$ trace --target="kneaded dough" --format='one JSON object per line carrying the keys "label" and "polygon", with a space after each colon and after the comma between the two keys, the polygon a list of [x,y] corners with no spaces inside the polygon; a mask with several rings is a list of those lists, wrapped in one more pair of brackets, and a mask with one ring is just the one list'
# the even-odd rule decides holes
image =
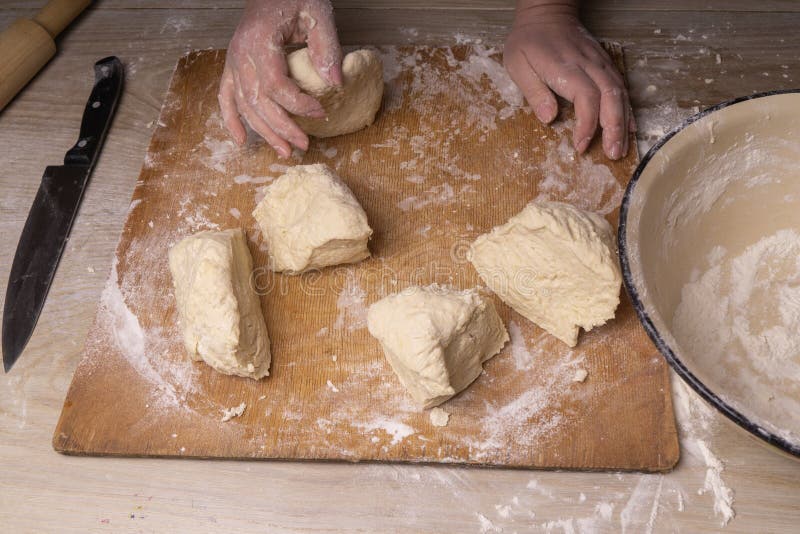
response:
{"label": "kneaded dough", "polygon": [[507,332],[491,301],[483,297],[475,290],[460,291],[436,285],[425,287],[415,286],[387,297],[371,305],[368,311],[368,330],[380,343],[387,359],[400,380],[416,402],[427,408],[441,404],[471,384],[482,373],[482,363],[498,353],[509,339]]}
{"label": "kneaded dough", "polygon": [[351,191],[332,170],[324,164],[292,166],[266,189],[264,197],[252,213],[261,229],[271,260],[271,269],[292,274],[333,265],[359,262],[370,255],[367,243],[372,233],[366,214]]}
{"label": "kneaded dough", "polygon": [[371,124],[380,106],[384,89],[381,58],[374,51],[365,49],[357,50],[349,53],[344,57],[342,65],[343,85],[339,87],[330,86],[319,76],[310,59],[307,47],[290,53],[287,59],[290,74],[302,91],[316,98],[326,111],[327,117],[318,119],[292,115],[293,119],[303,131],[310,135],[323,138],[346,134],[359,130]]}
{"label": "kneaded dough", "polygon": [[250,283],[252,260],[243,231],[239,228],[230,230],[201,232],[185,238],[170,249],[169,264],[173,279],[178,311],[186,350],[194,360],[202,360],[221,373],[259,379],[268,375],[271,360],[270,341],[258,298]]}
{"label": "kneaded dough", "polygon": [[616,253],[612,227],[603,217],[560,202],[532,202],[508,222],[477,238],[471,246],[471,261],[483,281],[505,302],[518,312],[571,347],[576,345],[580,327],[587,331],[613,318],[619,302],[621,275]]}

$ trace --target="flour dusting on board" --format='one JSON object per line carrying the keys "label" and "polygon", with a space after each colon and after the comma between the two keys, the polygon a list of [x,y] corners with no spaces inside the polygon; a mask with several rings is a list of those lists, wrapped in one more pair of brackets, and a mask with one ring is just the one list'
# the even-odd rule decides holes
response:
{"label": "flour dusting on board", "polygon": [[366,321],[367,309],[365,303],[366,293],[354,276],[347,275],[344,286],[341,290],[337,301],[338,315],[333,325],[334,330],[340,330],[345,328],[350,332],[366,327]]}
{"label": "flour dusting on board", "polygon": [[196,373],[189,361],[172,362],[162,357],[168,346],[161,330],[157,328],[144,329],[136,316],[128,306],[118,281],[116,258],[101,298],[97,321],[99,327],[107,332],[115,347],[133,369],[153,386],[152,396],[155,407],[179,407],[185,402],[187,393],[194,392],[194,380]]}

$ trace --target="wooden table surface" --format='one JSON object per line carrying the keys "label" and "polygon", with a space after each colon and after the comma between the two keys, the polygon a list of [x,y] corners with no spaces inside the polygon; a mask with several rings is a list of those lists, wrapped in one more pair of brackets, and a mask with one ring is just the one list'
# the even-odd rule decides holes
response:
{"label": "wooden table surface", "polygon": [[[60,456],[51,449],[51,435],[106,277],[149,137],[176,59],[190,49],[225,47],[237,22],[242,3],[213,0],[108,0],[98,2],[59,40],[59,54],[0,116],[0,280],[6,281],[16,243],[45,165],[59,163],[74,141],[92,81],[91,64],[99,58],[115,53],[127,64],[128,77],[124,96],[33,338],[11,373],[0,377],[0,522],[9,532],[78,531],[138,532],[191,531],[478,532],[673,532],[790,532],[800,523],[800,463],[768,451],[730,425],[674,380],[683,457],[675,471],[665,475],[546,472],[423,466],[86,458]],[[585,4],[584,21],[598,37],[623,42],[643,147],[697,108],[756,91],[800,86],[800,1],[690,0],[659,1],[597,0]],[[343,44],[446,44],[465,39],[501,44],[514,14],[509,0],[345,0],[334,3]],[[0,29],[33,12],[43,1],[5,0],[0,8]],[[736,515],[724,528],[714,507],[730,488]]]}

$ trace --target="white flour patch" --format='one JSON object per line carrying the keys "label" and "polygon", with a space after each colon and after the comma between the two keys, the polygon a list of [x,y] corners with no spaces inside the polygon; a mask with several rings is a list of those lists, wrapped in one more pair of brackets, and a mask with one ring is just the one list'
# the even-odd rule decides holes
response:
{"label": "white flour patch", "polygon": [[502,528],[495,526],[494,523],[482,514],[476,512],[476,517],[478,518],[480,525],[480,532],[483,534],[491,532],[500,533],[498,532],[503,532]]}
{"label": "white flour patch", "polygon": [[350,332],[367,327],[366,326],[367,309],[365,305],[366,293],[354,276],[349,275],[346,280],[337,300],[337,307],[339,311],[333,326],[334,330],[340,330],[345,328]]}
{"label": "white flour patch", "polygon": [[206,214],[208,206],[204,204],[194,204],[190,197],[187,196],[180,201],[177,215],[179,219],[187,228],[189,233],[196,233],[202,230],[220,230],[219,224],[211,221]]}
{"label": "white flour patch", "polygon": [[183,405],[187,394],[194,391],[193,379],[196,373],[190,361],[171,361],[163,357],[166,346],[166,340],[158,328],[146,330],[141,326],[138,318],[127,305],[125,297],[118,283],[117,260],[115,259],[106,285],[102,294],[97,318],[99,329],[105,332],[118,352],[133,369],[153,386],[151,403],[157,408],[175,407]]}
{"label": "white flour patch", "polygon": [[415,434],[415,429],[404,423],[384,418],[379,418],[367,423],[356,423],[356,426],[368,432],[372,432],[379,430],[391,437],[391,445],[397,445],[406,438]]}
{"label": "white flour patch", "polygon": [[621,527],[623,534],[627,532],[648,534],[652,534],[660,504],[664,475],[641,475],[637,483],[620,514]]}
{"label": "white flour patch", "polygon": [[234,183],[239,184],[245,184],[249,183],[256,184],[263,184],[272,181],[275,177],[263,176],[255,177],[245,174],[240,174],[233,178]]}
{"label": "white flour patch", "polygon": [[418,210],[430,205],[442,205],[451,203],[455,201],[456,196],[452,187],[449,183],[445,183],[426,190],[421,196],[411,196],[404,199],[396,204],[402,211]]}
{"label": "white flour patch", "polygon": [[241,218],[241,212],[236,208],[234,207],[229,209],[229,213],[235,218],[237,219],[237,220]]}
{"label": "white flour patch", "polygon": [[[551,141],[545,150],[547,155],[545,160],[540,166],[545,177],[538,185],[539,192],[536,201],[549,200],[557,200],[566,202],[582,209],[606,215],[619,207],[624,191],[623,187],[604,163],[595,163],[589,155],[576,156],[566,137],[562,137],[558,145]],[[578,166],[577,173],[574,168],[577,159]]]}
{"label": "white flour patch", "polygon": [[202,145],[208,152],[207,157],[201,158],[201,162],[209,168],[221,173],[225,173],[227,169],[227,163],[234,155],[239,150],[234,141],[230,139],[222,139],[206,136],[203,141]]}
{"label": "white flour patch", "polygon": [[800,234],[792,229],[784,229],[753,243],[738,254],[727,254],[714,248],[708,256],[710,266],[682,288],[680,302],[675,311],[673,322],[674,336],[678,344],[691,353],[702,355],[702,367],[715,370],[714,377],[720,384],[726,400],[764,428],[791,441],[800,436],[800,403],[796,398],[796,377],[800,376],[800,269]]}
{"label": "white flour patch", "polygon": [[511,320],[508,325],[508,330],[510,338],[510,345],[511,351],[517,370],[530,369],[533,362],[533,356],[528,348],[527,343],[524,337],[521,329],[519,325],[515,320]]}

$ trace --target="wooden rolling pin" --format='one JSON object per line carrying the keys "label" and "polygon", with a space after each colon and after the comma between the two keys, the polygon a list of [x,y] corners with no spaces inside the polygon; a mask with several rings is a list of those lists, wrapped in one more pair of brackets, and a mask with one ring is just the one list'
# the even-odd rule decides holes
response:
{"label": "wooden rolling pin", "polygon": [[31,19],[20,19],[13,23],[10,27],[0,34],[0,111],[4,108],[14,97],[56,53],[55,37],[61,33],[91,2],[91,0],[51,0]]}

